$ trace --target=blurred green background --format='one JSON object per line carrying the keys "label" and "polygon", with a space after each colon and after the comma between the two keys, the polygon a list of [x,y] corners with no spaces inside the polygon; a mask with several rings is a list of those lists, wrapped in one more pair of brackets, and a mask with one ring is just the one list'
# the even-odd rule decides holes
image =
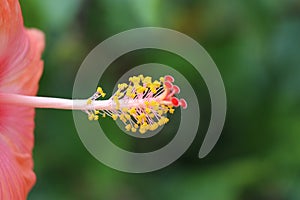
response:
{"label": "blurred green background", "polygon": [[[228,98],[228,110],[226,124],[220,140],[214,150],[205,159],[197,160],[197,154],[208,126],[210,114],[210,104],[208,92],[202,79],[194,75],[192,67],[176,56],[165,52],[150,50],[137,51],[118,59],[106,73],[103,83],[104,89],[111,93],[112,88],[110,80],[116,81],[129,67],[144,63],[155,62],[166,64],[182,72],[194,87],[197,92],[201,108],[200,130],[194,143],[180,159],[168,167],[156,172],[145,174],[129,174],[116,171],[105,166],[91,156],[80,141],[73,123],[72,112],[56,110],[37,110],[36,121],[34,158],[37,182],[28,198],[32,200],[40,199],[47,200],[57,199],[67,200],[91,199],[126,200],[153,199],[192,200],[196,199],[213,200],[300,200],[300,89],[300,0],[255,0],[251,1],[229,0],[211,0],[207,1],[187,0],[160,1],[154,0],[20,0],[26,26],[39,28],[45,32],[47,45],[43,56],[45,63],[44,73],[40,83],[39,95],[71,98],[73,85],[77,71],[85,57],[98,43],[115,34],[133,28],[148,26],[156,26],[174,29],[188,35],[198,41],[209,53],[219,68],[225,84]],[[133,150],[145,151],[156,145],[163,145],[159,142],[169,140],[163,136],[160,141],[148,142],[128,139],[121,135],[112,137],[117,143]],[[118,129],[110,123],[112,131]]]}

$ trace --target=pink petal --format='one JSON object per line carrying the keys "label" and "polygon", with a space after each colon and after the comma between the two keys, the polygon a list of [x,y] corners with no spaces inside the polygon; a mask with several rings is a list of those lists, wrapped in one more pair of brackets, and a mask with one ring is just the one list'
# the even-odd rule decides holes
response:
{"label": "pink petal", "polygon": [[31,169],[33,165],[31,157],[31,154],[18,153],[10,146],[10,142],[3,137],[0,132],[0,163],[1,161],[0,174],[1,179],[0,182],[0,199],[6,200],[19,200],[26,199],[28,192],[31,188],[35,180],[35,175]]}
{"label": "pink petal", "polygon": [[[18,0],[0,0],[0,93],[15,93],[29,95],[36,95],[38,88],[38,83],[43,70],[43,62],[41,59],[41,55],[44,48],[44,34],[37,30],[26,30],[23,25],[23,20]],[[0,107],[0,199],[26,199],[28,193],[35,182],[35,176],[32,170],[33,168],[32,151],[34,140],[33,132],[34,128],[34,109],[23,107],[10,106],[1,104]]]}

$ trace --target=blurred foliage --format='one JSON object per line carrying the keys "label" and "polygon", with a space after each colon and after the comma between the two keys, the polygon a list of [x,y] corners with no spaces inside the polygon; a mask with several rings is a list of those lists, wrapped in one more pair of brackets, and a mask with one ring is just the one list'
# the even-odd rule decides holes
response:
{"label": "blurred foliage", "polygon": [[[226,124],[220,140],[211,154],[203,160],[197,160],[197,154],[207,127],[210,114],[210,104],[207,90],[201,78],[194,75],[192,67],[182,60],[165,52],[147,50],[130,54],[115,63],[111,70],[107,72],[102,84],[108,88],[113,84],[108,81],[118,79],[124,72],[123,66],[130,66],[150,62],[164,63],[177,69],[196,87],[201,108],[201,127],[196,140],[184,156],[170,166],[157,172],[137,175],[118,172],[101,164],[88,153],[79,139],[74,126],[71,111],[37,110],[36,121],[34,159],[37,182],[28,199],[65,199],[131,199],[175,199],[252,200],[300,200],[300,134],[300,94],[299,90],[300,80],[300,0],[258,0],[248,1],[230,0],[226,1],[220,0],[201,1],[193,0],[182,1],[136,0],[20,0],[26,26],[39,28],[45,32],[47,40],[47,46],[44,53],[45,69],[40,85],[39,95],[70,98],[76,73],[85,56],[100,42],[113,35],[132,28],[147,26],[157,26],[169,28],[185,33],[199,42],[209,53],[216,63],[223,77],[228,97],[228,111]],[[122,137],[112,136],[116,143],[131,147],[130,142]]]}

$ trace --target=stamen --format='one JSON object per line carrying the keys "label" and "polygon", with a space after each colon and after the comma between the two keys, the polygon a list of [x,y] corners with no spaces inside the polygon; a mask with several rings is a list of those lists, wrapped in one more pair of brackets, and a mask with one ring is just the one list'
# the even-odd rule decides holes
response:
{"label": "stamen", "polygon": [[183,110],[187,108],[187,104],[185,100],[176,98],[174,95],[180,93],[180,88],[177,86],[172,84],[175,79],[171,76],[162,77],[158,80],[152,81],[152,77],[140,75],[138,76],[129,77],[129,84],[124,83],[119,85],[117,90],[108,101],[109,106],[95,109],[94,105],[96,105],[100,97],[104,98],[106,94],[101,87],[98,87],[96,93],[86,101],[88,110],[84,110],[88,115],[89,120],[99,120],[99,115],[103,117],[109,116],[114,120],[120,120],[124,123],[126,131],[130,131],[134,133],[138,131],[142,134],[144,134],[148,131],[153,131],[169,122],[169,120],[166,116],[167,113],[174,114],[175,110],[172,106],[177,107],[182,106]]}

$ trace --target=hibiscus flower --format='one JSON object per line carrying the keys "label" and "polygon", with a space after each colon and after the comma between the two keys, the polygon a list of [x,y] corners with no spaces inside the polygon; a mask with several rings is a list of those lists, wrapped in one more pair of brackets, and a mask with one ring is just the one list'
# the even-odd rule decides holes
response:
{"label": "hibiscus flower", "polygon": [[117,90],[112,97],[107,100],[99,100],[100,97],[106,97],[104,91],[99,87],[93,96],[87,99],[78,100],[43,97],[35,97],[38,87],[38,83],[43,70],[43,62],[41,59],[41,55],[44,48],[44,37],[43,33],[35,29],[27,29],[24,27],[22,15],[18,0],[0,0],[0,200],[19,200],[26,199],[29,192],[35,183],[36,179],[33,169],[32,151],[34,143],[34,108],[51,108],[60,109],[81,110],[87,113],[89,120],[99,120],[99,117],[104,117],[108,116],[115,120],[119,119],[123,122],[127,131],[145,133],[149,130],[152,131],[169,122],[166,113],[174,114],[174,107],[187,107],[186,101],[175,97],[180,91],[179,86],[173,85],[174,79],[172,76],[161,77],[158,81],[152,81],[152,77],[145,77],[141,75],[129,78],[129,84],[124,83],[119,85]]}

